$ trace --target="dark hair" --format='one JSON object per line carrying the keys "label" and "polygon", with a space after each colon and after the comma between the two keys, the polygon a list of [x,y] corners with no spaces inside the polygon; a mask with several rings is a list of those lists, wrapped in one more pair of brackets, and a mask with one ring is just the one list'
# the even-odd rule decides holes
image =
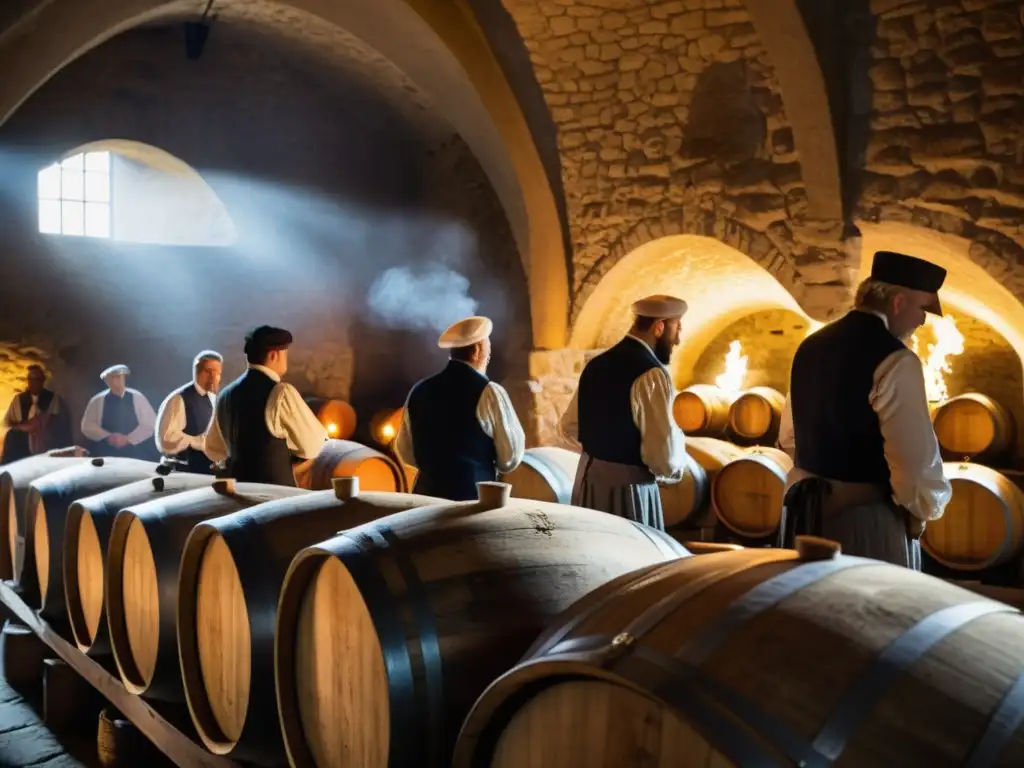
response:
{"label": "dark hair", "polygon": [[466,362],[470,362],[471,358],[478,347],[479,343],[462,347],[458,347],[450,349],[450,359]]}
{"label": "dark hair", "polygon": [[263,346],[250,343],[245,346],[245,353],[247,362],[252,365],[261,365],[265,364],[271,350]]}
{"label": "dark hair", "polygon": [[639,332],[645,332],[651,329],[656,322],[660,319],[656,318],[639,315],[635,317],[634,326]]}
{"label": "dark hair", "polygon": [[33,372],[33,371],[37,371],[45,377],[45,371],[42,365],[38,364],[31,364],[27,367],[27,371],[26,375]]}

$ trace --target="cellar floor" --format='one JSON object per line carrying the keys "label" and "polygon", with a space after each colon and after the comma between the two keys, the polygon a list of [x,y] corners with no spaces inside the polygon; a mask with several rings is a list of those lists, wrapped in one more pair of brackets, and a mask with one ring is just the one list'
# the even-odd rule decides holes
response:
{"label": "cellar floor", "polygon": [[[99,764],[96,754],[95,725],[92,739],[85,737],[70,738],[63,736],[59,738],[42,723],[42,684],[35,690],[18,693],[7,683],[0,664],[0,768],[97,768]],[[4,649],[0,648],[0,659]]]}

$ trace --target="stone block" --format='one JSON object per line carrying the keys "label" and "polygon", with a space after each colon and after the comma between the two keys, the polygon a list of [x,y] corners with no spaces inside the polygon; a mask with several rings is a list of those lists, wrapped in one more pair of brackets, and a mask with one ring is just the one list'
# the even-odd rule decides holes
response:
{"label": "stone block", "polygon": [[705,30],[705,16],[704,11],[692,11],[673,18],[670,24],[670,32],[675,35],[682,35],[688,32]]}
{"label": "stone block", "polygon": [[706,26],[710,28],[725,27],[731,25],[738,25],[750,23],[750,17],[746,10],[741,9],[739,10],[707,11],[706,18]]}
{"label": "stone block", "polygon": [[875,88],[879,91],[890,91],[897,90],[902,91],[906,86],[906,74],[898,59],[888,59],[871,67],[869,75]]}

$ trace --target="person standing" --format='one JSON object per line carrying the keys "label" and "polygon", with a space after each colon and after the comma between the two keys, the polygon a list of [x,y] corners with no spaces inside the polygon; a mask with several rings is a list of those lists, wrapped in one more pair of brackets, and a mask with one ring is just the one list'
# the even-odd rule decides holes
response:
{"label": "person standing", "polygon": [[940,518],[953,493],[946,477],[929,411],[921,360],[905,345],[917,328],[925,323],[926,313],[943,314],[937,293],[945,280],[946,270],[929,262],[905,254],[883,251],[874,254],[871,276],[858,287],[853,311],[807,337],[797,350],[792,367],[790,392],[783,412],[778,445],[795,460],[787,491],[781,536],[783,546],[792,546],[796,534],[818,535],[840,542],[844,553],[876,559],[920,570],[920,539],[927,521]]}
{"label": "person standing", "polygon": [[572,493],[572,504],[614,514],[664,531],[664,518],[657,481],[678,482],[683,476],[686,460],[684,435],[673,418],[674,389],[667,366],[680,338],[681,320],[688,308],[684,300],[666,295],[654,295],[633,303],[634,322],[627,336],[612,348],[592,359],[583,370],[578,387],[559,425],[564,441],[583,450]]}
{"label": "person standing", "polygon": [[458,321],[445,330],[439,338],[438,347],[449,350],[449,361],[444,369],[414,385],[407,399],[400,428],[393,445],[400,461],[419,469],[413,492],[457,501],[474,500],[478,495],[476,484],[482,481],[495,481],[498,472],[509,473],[521,463],[525,448],[525,435],[506,390],[486,376],[491,354],[492,321],[487,317],[475,316]]}
{"label": "person standing", "polygon": [[3,423],[8,430],[4,438],[0,464],[5,464],[50,450],[71,446],[73,441],[69,411],[60,397],[45,387],[46,375],[41,365],[33,364],[28,367],[26,379],[27,389],[13,398],[5,415]]}
{"label": "person standing", "polygon": [[151,459],[153,452],[146,443],[153,436],[156,415],[147,398],[139,391],[126,386],[126,379],[132,373],[127,365],[114,365],[102,372],[100,376],[108,388],[92,397],[86,407],[81,423],[81,430],[87,441],[87,447],[92,455]]}
{"label": "person standing", "polygon": [[200,474],[213,474],[212,462],[204,453],[205,438],[212,422],[216,396],[222,375],[223,357],[218,352],[207,350],[198,354],[193,362],[193,377],[191,382],[175,390],[163,401],[158,412],[155,439],[157,449],[162,455],[174,457],[183,462],[187,471]]}
{"label": "person standing", "polygon": [[205,455],[216,462],[226,462],[226,475],[240,481],[296,487],[293,463],[316,458],[329,436],[293,385],[280,381],[288,368],[288,350],[294,338],[288,330],[263,325],[246,335],[244,349],[248,369],[220,393],[214,411],[214,419],[206,438]]}

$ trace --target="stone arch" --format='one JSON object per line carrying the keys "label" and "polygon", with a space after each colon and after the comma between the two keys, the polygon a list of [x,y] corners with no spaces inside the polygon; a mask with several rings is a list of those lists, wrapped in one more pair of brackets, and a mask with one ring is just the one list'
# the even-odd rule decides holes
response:
{"label": "stone arch", "polygon": [[[356,0],[283,0],[279,3],[240,3],[228,1],[217,5],[221,14],[241,7],[250,16],[256,7],[265,7],[268,23],[272,23],[278,8],[285,6],[340,27],[374,49],[416,83],[436,105],[472,149],[490,179],[504,207],[521,255],[530,288],[533,343],[541,349],[565,346],[569,285],[562,223],[549,182],[525,120],[499,66],[470,18],[456,5],[388,0],[366,3]],[[31,25],[12,29],[0,43],[0,70],[10,74],[0,82],[0,124],[51,75],[86,51],[136,25],[182,16],[182,4],[168,0],[57,0],[34,11]]]}
{"label": "stone arch", "polygon": [[[785,261],[771,248],[760,259],[753,259],[733,245],[716,238],[695,234],[676,234],[647,240],[617,261],[590,293],[573,326],[572,346],[579,349],[596,349],[610,346],[628,330],[631,317],[629,308],[632,301],[645,295],[664,292],[684,297],[690,306],[683,325],[683,341],[673,358],[671,369],[677,386],[684,386],[692,380],[694,367],[706,346],[732,323],[745,316],[764,310],[787,310],[802,318],[808,317],[796,299],[779,278]],[[746,234],[733,223],[728,239],[739,245]]]}

